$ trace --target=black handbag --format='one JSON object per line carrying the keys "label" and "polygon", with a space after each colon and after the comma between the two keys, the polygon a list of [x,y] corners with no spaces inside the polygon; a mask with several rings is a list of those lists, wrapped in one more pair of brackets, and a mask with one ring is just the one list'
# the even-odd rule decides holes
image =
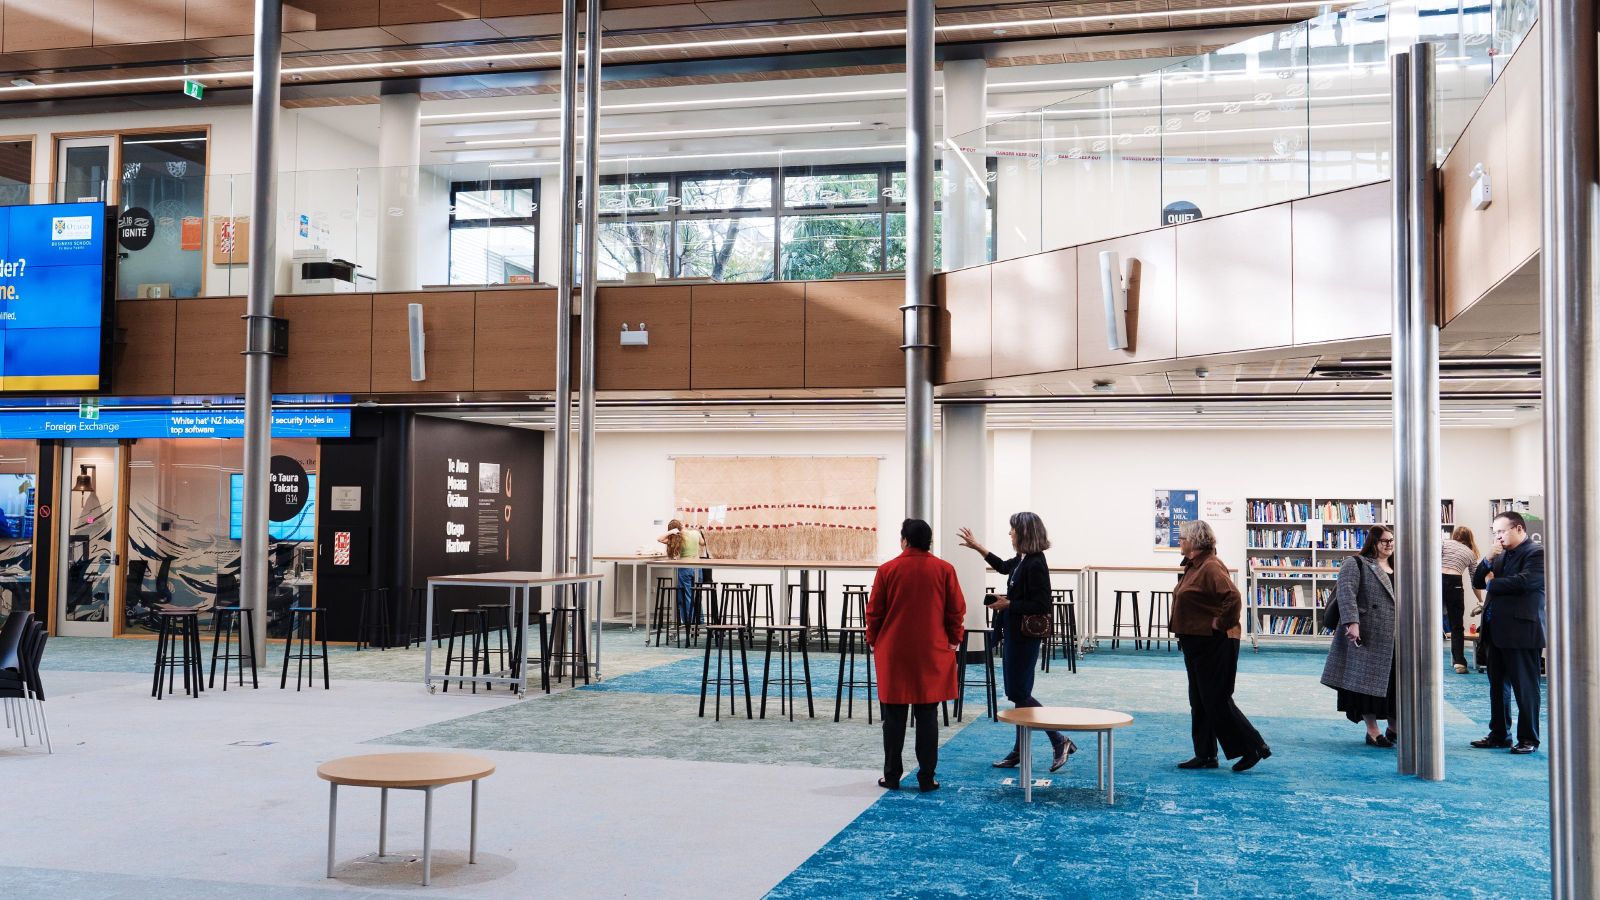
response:
{"label": "black handbag", "polygon": [[1051,616],[1047,614],[1023,615],[1019,622],[1019,630],[1025,636],[1031,638],[1044,638],[1050,633],[1052,625]]}
{"label": "black handbag", "polygon": [[1320,615],[1320,624],[1323,629],[1330,631],[1336,631],[1340,624],[1340,614],[1336,599],[1330,599],[1323,608]]}

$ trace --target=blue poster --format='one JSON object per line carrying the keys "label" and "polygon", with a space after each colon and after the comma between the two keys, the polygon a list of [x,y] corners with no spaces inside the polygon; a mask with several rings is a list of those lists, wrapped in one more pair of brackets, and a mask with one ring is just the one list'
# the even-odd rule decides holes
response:
{"label": "blue poster", "polygon": [[97,390],[101,387],[102,329],[104,310],[104,205],[92,203],[2,207],[0,211],[0,391]]}
{"label": "blue poster", "polygon": [[1154,497],[1154,547],[1159,550],[1175,550],[1179,548],[1181,526],[1185,522],[1199,519],[1199,496],[1197,490],[1156,490]]}

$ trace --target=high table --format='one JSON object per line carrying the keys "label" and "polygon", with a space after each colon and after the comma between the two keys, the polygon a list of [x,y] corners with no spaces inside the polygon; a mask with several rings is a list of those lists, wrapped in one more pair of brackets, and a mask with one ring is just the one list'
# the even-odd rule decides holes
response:
{"label": "high table", "polygon": [[[604,575],[596,573],[570,574],[524,571],[503,571],[428,577],[427,584],[424,653],[424,684],[432,694],[435,680],[448,680],[442,675],[435,675],[432,670],[435,587],[481,587],[505,589],[508,593],[512,608],[512,619],[520,624],[525,641],[529,633],[530,612],[534,589],[587,583],[595,585],[593,610],[598,611],[601,605]],[[524,658],[517,668],[517,677],[495,675],[449,676],[449,681],[471,681],[514,685],[519,697],[526,697],[527,670],[525,649],[518,649]],[[590,620],[593,632],[590,652],[596,678],[600,677],[600,617],[594,614]]]}
{"label": "high table", "polygon": [[[825,561],[819,560],[756,560],[702,559],[689,561],[701,568],[744,570],[773,570],[779,573],[778,593],[783,622],[790,622],[792,615],[788,587],[791,582],[791,573],[798,573],[801,597],[800,626],[810,628],[809,605],[804,599],[809,588],[811,574],[815,572],[834,571],[858,571],[875,572],[880,564],[875,562]],[[674,569],[685,560],[670,561]]]}
{"label": "high table", "polygon": [[[631,605],[628,615],[630,631],[641,624],[641,598],[649,598],[649,570],[672,562],[671,568],[676,568],[676,561],[668,560],[664,554],[635,554],[598,555],[592,558],[595,563],[611,563],[613,577],[617,586],[616,593],[617,602],[622,598],[623,570],[628,570],[627,583],[630,589]],[[649,611],[643,614],[643,625],[649,626]],[[576,561],[575,556],[569,558]]]}
{"label": "high table", "polygon": [[[1091,565],[1083,568],[1079,573],[1079,581],[1086,599],[1085,608],[1086,617],[1083,629],[1082,642],[1086,645],[1098,636],[1098,606],[1099,578],[1102,573],[1133,574],[1155,574],[1166,573],[1172,575],[1175,585],[1178,576],[1185,570],[1180,566],[1101,566]],[[1229,566],[1228,570],[1237,585],[1239,569]]]}

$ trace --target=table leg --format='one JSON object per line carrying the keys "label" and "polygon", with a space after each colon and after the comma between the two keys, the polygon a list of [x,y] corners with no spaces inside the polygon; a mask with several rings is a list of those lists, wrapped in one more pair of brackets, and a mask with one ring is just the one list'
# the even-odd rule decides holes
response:
{"label": "table leg", "polygon": [[434,786],[424,787],[425,798],[423,865],[423,876],[422,885],[429,886],[431,879],[431,829],[433,805],[433,798]]}
{"label": "table leg", "polygon": [[469,864],[475,864],[476,860],[477,829],[478,821],[479,780],[472,780],[471,785],[471,814],[469,856]]}
{"label": "table leg", "polygon": [[431,689],[432,671],[431,665],[433,644],[434,612],[434,585],[430,580],[426,589],[426,600],[424,646],[425,655],[424,666],[424,686]]}
{"label": "table leg", "polygon": [[[517,634],[522,635],[525,642],[530,626],[530,611],[532,590],[529,586],[523,585],[520,591],[521,596],[520,613],[520,630]],[[525,698],[527,694],[527,666],[525,653],[523,645],[520,641],[514,651],[520,655],[516,668],[519,676],[518,692],[519,698]],[[518,591],[514,589],[512,600],[516,603]]]}
{"label": "table leg", "polygon": [[1105,732],[1096,732],[1097,736],[1097,789],[1104,789],[1104,746]]}
{"label": "table leg", "polygon": [[1114,732],[1106,732],[1107,740],[1107,797],[1108,805],[1114,805],[1115,799],[1114,772]]}
{"label": "table leg", "polygon": [[1031,763],[1031,737],[1032,729],[1026,726],[1018,726],[1019,762],[1019,774],[1023,782],[1025,799],[1025,803],[1031,803],[1032,778]]}
{"label": "table leg", "polygon": [[328,844],[326,878],[333,878],[336,834],[337,784],[330,782],[329,818],[328,833]]}
{"label": "table leg", "polygon": [[380,799],[380,827],[378,849],[378,854],[380,861],[386,852],[386,831],[388,800],[388,788],[382,788]]}

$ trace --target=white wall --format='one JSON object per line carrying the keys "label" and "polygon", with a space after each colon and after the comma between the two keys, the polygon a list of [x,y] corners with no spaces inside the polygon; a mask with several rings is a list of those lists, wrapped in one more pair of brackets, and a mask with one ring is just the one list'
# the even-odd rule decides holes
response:
{"label": "white wall", "polygon": [[1536,421],[1512,428],[1509,433],[1509,451],[1506,462],[1510,479],[1507,497],[1544,496],[1543,421]]}

